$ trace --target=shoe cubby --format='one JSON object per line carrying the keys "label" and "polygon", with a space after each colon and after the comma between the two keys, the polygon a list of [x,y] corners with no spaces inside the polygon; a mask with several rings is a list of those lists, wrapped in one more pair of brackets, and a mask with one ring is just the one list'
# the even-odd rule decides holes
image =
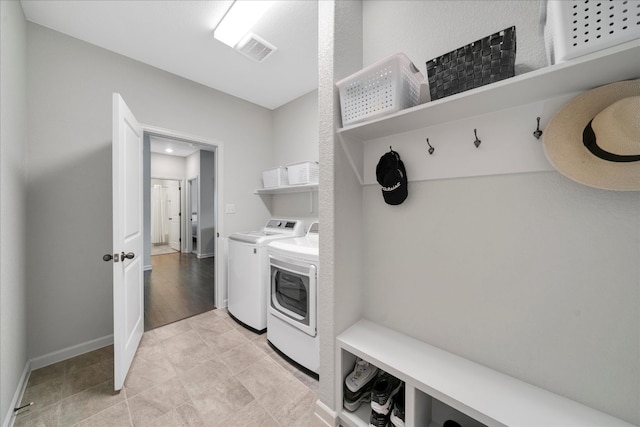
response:
{"label": "shoe cubby", "polygon": [[414,415],[412,420],[406,419],[412,423],[404,425],[431,427],[486,427],[486,425],[461,412],[421,391],[414,388],[412,391],[414,395],[412,399],[414,403],[412,414]]}
{"label": "shoe cubby", "polygon": [[[369,426],[369,422],[371,413],[371,406],[370,402],[364,402],[354,411],[350,411],[344,407],[344,389],[345,379],[353,372],[357,359],[356,355],[345,351],[341,353],[341,361],[340,366],[342,367],[340,379],[341,385],[338,398],[340,403],[340,407],[344,415],[342,419],[341,425],[347,427]],[[380,369],[379,367],[365,358],[361,357],[363,359]]]}
{"label": "shoe cubby", "polygon": [[352,371],[355,365],[357,358],[355,355],[348,352],[341,352],[341,360],[340,365],[341,369],[339,370],[340,386],[338,392],[338,399],[342,413],[344,414],[341,425],[351,427],[368,426],[369,419],[371,408],[369,403],[362,403],[356,411],[351,412],[344,408],[344,397],[343,392],[344,380]]}
{"label": "shoe cubby", "polygon": [[[485,425],[414,387],[405,382],[404,392],[405,396],[405,426],[444,427],[486,427]],[[368,426],[371,412],[370,402],[363,402],[356,411],[349,411],[342,405],[343,414],[340,425],[353,427]],[[347,369],[343,372],[342,379],[343,386],[346,377],[352,373],[357,357],[351,353],[343,350],[341,354],[342,364]],[[339,400],[343,402],[345,396],[341,395]],[[376,367],[381,368],[363,358]]]}
{"label": "shoe cubby", "polygon": [[361,320],[336,337],[336,400],[337,424],[347,427],[368,427],[372,407],[364,402],[354,413],[343,408],[343,386],[345,377],[352,371],[358,357],[368,362],[405,382],[405,427],[437,427],[530,426],[557,425],[579,427],[586,425],[632,427],[632,425],[599,411],[425,343],[366,320]]}

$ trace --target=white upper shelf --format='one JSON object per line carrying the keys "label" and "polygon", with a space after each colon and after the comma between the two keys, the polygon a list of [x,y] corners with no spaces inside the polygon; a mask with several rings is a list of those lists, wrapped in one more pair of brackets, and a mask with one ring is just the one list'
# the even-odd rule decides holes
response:
{"label": "white upper shelf", "polygon": [[339,129],[338,134],[357,140],[364,141],[419,129],[475,116],[544,100],[566,94],[585,91],[601,85],[617,81],[640,78],[640,38],[632,41],[606,49],[572,60],[537,70],[411,108],[374,120],[356,124]]}
{"label": "white upper shelf", "polygon": [[306,184],[302,185],[295,185],[279,187],[270,188],[266,188],[256,189],[254,193],[259,195],[266,194],[279,194],[294,193],[309,192],[318,191],[319,184]]}

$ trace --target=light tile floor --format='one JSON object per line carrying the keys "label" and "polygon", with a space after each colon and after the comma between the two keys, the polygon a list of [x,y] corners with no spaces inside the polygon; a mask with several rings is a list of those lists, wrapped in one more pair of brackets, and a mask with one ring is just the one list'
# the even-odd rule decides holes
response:
{"label": "light tile floor", "polygon": [[240,326],[230,318],[226,310],[215,310],[145,332],[124,386],[119,393],[113,392],[113,346],[107,347],[33,371],[30,376],[22,404],[33,401],[35,405],[21,411],[16,417],[15,426],[80,426],[84,427],[129,426],[227,426],[321,427],[325,426],[314,414],[318,382],[296,369],[269,347],[265,334],[257,335]]}

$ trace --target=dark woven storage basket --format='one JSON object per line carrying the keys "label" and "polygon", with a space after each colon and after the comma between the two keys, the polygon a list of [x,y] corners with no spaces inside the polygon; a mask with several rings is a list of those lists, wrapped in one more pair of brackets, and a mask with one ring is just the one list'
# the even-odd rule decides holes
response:
{"label": "dark woven storage basket", "polygon": [[514,69],[516,50],[516,28],[513,26],[426,62],[431,101],[514,76]]}

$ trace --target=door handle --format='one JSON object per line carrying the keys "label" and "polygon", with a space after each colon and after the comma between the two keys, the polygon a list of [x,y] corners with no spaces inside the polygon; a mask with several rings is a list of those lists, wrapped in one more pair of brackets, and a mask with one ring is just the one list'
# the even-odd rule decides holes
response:
{"label": "door handle", "polygon": [[119,262],[119,254],[115,253],[117,254],[105,254],[103,257],[103,261],[108,262],[112,260],[115,262]]}
{"label": "door handle", "polygon": [[132,252],[130,252],[126,254],[123,251],[121,254],[121,259],[124,260],[125,258],[129,259],[133,259],[135,256],[136,255]]}

